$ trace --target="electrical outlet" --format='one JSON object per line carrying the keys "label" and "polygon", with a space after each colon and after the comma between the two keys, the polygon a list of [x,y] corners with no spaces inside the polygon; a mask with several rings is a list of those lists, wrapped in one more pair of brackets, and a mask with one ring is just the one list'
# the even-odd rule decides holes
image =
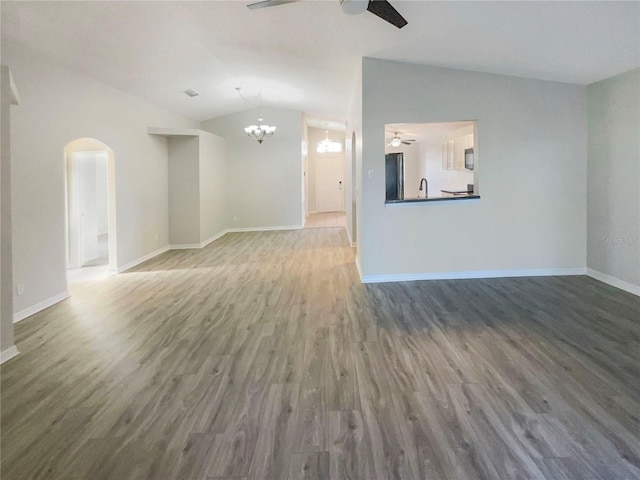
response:
{"label": "electrical outlet", "polygon": [[234,216],[233,219],[234,222],[238,222],[238,217],[236,216]]}
{"label": "electrical outlet", "polygon": [[19,297],[25,293],[25,287],[23,283],[20,283],[16,285],[16,292]]}
{"label": "electrical outlet", "polygon": [[156,243],[157,243],[159,236],[157,232],[154,236],[154,239]]}

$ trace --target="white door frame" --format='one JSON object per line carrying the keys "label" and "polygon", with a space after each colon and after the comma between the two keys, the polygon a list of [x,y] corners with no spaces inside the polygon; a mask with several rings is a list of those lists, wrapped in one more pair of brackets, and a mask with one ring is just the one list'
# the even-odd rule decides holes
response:
{"label": "white door frame", "polygon": [[66,244],[67,268],[80,268],[80,262],[79,248],[81,231],[77,227],[80,210],[77,196],[78,188],[78,183],[77,167],[74,156],[79,153],[89,153],[106,152],[107,158],[107,185],[108,197],[107,201],[108,213],[109,273],[117,273],[117,239],[116,206],[115,157],[113,150],[98,140],[87,138],[79,138],[67,144],[64,150],[65,176],[66,230]]}

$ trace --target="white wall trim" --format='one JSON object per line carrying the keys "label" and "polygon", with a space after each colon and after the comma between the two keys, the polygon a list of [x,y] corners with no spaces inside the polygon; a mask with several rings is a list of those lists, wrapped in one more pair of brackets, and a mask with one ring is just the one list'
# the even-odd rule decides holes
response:
{"label": "white wall trim", "polygon": [[226,230],[225,233],[249,232],[268,231],[293,230],[303,229],[303,225],[290,225],[286,226],[278,226],[258,227],[236,228],[231,228]]}
{"label": "white wall trim", "polygon": [[[407,274],[371,275],[361,275],[361,279],[363,283],[374,283],[397,282],[427,280],[473,279],[486,278],[515,277],[552,276],[581,275],[586,275],[586,268],[580,267],[572,267],[568,268],[536,269],[514,270],[467,271],[452,272],[417,273]],[[360,273],[358,262],[357,265]]]}
{"label": "white wall trim", "polygon": [[363,283],[367,283],[363,280],[364,278],[359,260],[358,256],[356,254],[355,263],[361,282]]}
{"label": "white wall trim", "polygon": [[132,268],[137,265],[146,261],[169,250],[170,246],[165,246],[155,251],[143,256],[124,265],[117,268],[117,273],[121,273],[127,270]]}
{"label": "white wall trim", "polygon": [[10,85],[11,103],[13,105],[19,105],[20,103],[20,97],[11,71],[9,67],[7,67],[8,69],[9,81]]}
{"label": "white wall trim", "polygon": [[171,244],[168,249],[171,250],[194,249],[198,249],[202,248],[200,244]]}
{"label": "white wall trim", "polygon": [[41,311],[51,306],[64,300],[70,296],[67,289],[59,294],[37,303],[18,312],[15,312],[13,316],[13,322],[16,323]]}
{"label": "white wall trim", "polygon": [[635,285],[617,278],[590,268],[587,268],[587,275],[597,280],[625,291],[635,295],[640,296],[640,286]]}
{"label": "white wall trim", "polygon": [[222,237],[228,233],[228,229],[226,229],[214,235],[200,244],[200,248],[204,248],[205,247],[209,244]]}
{"label": "white wall trim", "polygon": [[346,229],[348,239],[351,247],[356,247],[357,245],[358,244],[352,241],[351,235],[348,228],[345,225],[345,231]]}
{"label": "white wall trim", "polygon": [[252,227],[242,228],[234,228],[226,229],[199,244],[173,244],[158,250],[136,260],[122,267],[118,268],[118,274],[156,256],[169,250],[192,249],[198,249],[203,248],[214,241],[229,233],[254,232],[263,231],[298,230],[303,228],[303,225],[291,225],[287,226]]}
{"label": "white wall trim", "polygon": [[2,364],[18,355],[20,353],[16,346],[15,345],[3,350],[0,354],[0,364]]}
{"label": "white wall trim", "polygon": [[173,244],[169,246],[169,250],[190,249],[198,249],[203,248],[214,241],[224,236],[230,230],[226,229],[221,232],[198,244]]}

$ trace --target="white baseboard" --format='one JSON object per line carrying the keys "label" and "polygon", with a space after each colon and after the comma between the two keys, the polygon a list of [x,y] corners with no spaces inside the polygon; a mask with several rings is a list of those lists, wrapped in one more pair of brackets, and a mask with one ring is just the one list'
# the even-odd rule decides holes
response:
{"label": "white baseboard", "polygon": [[59,302],[64,300],[70,296],[67,290],[29,307],[22,310],[14,313],[13,318],[13,322],[16,323],[41,311]]}
{"label": "white baseboard", "polygon": [[587,269],[582,267],[568,268],[536,269],[514,270],[471,271],[447,272],[423,273],[379,275],[362,275],[359,264],[356,263],[363,283],[379,283],[430,280],[473,279],[488,278],[515,277],[554,276],[581,275],[585,275]]}
{"label": "white baseboard", "polygon": [[360,279],[362,283],[365,283],[363,279],[364,278],[358,256],[356,254],[355,262],[356,266]]}
{"label": "white baseboard", "polygon": [[169,246],[165,246],[155,251],[143,256],[124,265],[117,268],[117,273],[121,273],[138,265],[160,254],[164,253],[169,250]]}
{"label": "white baseboard", "polygon": [[200,243],[200,248],[204,248],[205,247],[216,240],[222,237],[228,233],[228,229],[226,229],[204,241]]}
{"label": "white baseboard", "polygon": [[118,268],[116,273],[121,273],[133,267],[167,251],[171,250],[188,249],[199,249],[204,247],[216,240],[222,237],[228,233],[237,232],[250,232],[267,231],[290,230],[295,230],[302,229],[304,225],[290,225],[286,226],[253,227],[241,228],[233,228],[227,229],[213,236],[199,244],[174,244],[166,246]]}
{"label": "white baseboard", "polygon": [[169,246],[169,250],[190,249],[198,249],[203,248],[209,244],[225,235],[230,230],[226,230],[226,229],[221,232],[198,244],[173,244]]}
{"label": "white baseboard", "polygon": [[356,247],[357,245],[357,243],[353,242],[353,241],[350,234],[349,229],[345,227],[346,233],[347,231],[347,236],[351,247]]}
{"label": "white baseboard", "polygon": [[640,286],[630,283],[609,275],[590,268],[587,268],[586,274],[591,277],[602,282],[620,289],[638,296],[640,296]]}
{"label": "white baseboard", "polygon": [[192,249],[196,249],[203,248],[198,244],[173,244],[169,245],[169,250],[175,250]]}
{"label": "white baseboard", "polygon": [[278,226],[258,227],[236,228],[230,228],[225,231],[225,233],[251,232],[268,231],[294,230],[302,229],[304,225],[287,225],[283,226]]}
{"label": "white baseboard", "polygon": [[14,345],[0,352],[0,364],[2,364],[18,355],[20,353],[15,345]]}

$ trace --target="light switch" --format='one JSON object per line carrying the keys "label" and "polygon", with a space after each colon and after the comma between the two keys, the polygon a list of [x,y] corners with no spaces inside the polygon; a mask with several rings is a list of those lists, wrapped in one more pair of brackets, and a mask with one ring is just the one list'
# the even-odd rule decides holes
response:
{"label": "light switch", "polygon": [[371,179],[374,177],[375,171],[376,170],[371,169],[369,170],[368,171],[368,178]]}

